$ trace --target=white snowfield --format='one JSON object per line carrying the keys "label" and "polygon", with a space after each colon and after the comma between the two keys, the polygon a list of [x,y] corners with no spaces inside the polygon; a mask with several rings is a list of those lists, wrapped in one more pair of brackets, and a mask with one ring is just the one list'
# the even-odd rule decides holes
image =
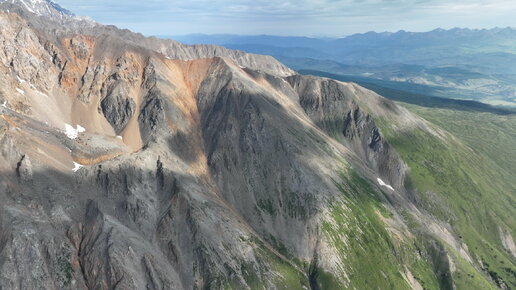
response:
{"label": "white snowfield", "polygon": [[48,98],[50,97],[46,94],[40,91],[36,90],[36,94],[37,93],[47,98]]}
{"label": "white snowfield", "polygon": [[[23,7],[30,12],[38,15],[39,16],[48,15],[52,14],[52,8],[57,9],[51,5],[55,3],[53,1],[45,0],[4,0],[2,1],[0,0],[0,4],[2,2],[19,3]],[[57,12],[65,14],[65,11],[55,10]]]}
{"label": "white snowfield", "polygon": [[26,82],[26,81],[22,79],[18,76],[16,76],[17,79],[20,84],[22,84]]}
{"label": "white snowfield", "polygon": [[23,95],[25,94],[25,91],[21,90],[20,88],[16,88],[17,92],[18,92]]}
{"label": "white snowfield", "polygon": [[73,170],[72,168],[73,172],[76,172],[85,166],[78,163],[74,162],[74,166]]}
{"label": "white snowfield", "polygon": [[65,124],[65,133],[67,136],[69,138],[73,140],[79,137],[79,133],[82,133],[86,131],[83,127],[79,125],[75,128],[72,126],[68,124]]}
{"label": "white snowfield", "polygon": [[[18,83],[21,85],[25,83],[27,83],[31,89],[35,91],[37,93],[48,98],[48,95],[38,90],[32,83],[28,82],[27,81],[23,79],[18,76],[16,76]],[[16,88],[16,89],[20,94],[25,95],[25,91],[19,88]]]}
{"label": "white snowfield", "polygon": [[380,186],[383,186],[393,191],[394,191],[394,188],[391,186],[385,183],[382,179],[378,178],[377,177],[377,181]]}
{"label": "white snowfield", "polygon": [[[95,21],[89,17],[77,16],[71,12],[65,9],[58,5],[55,1],[49,0],[0,0],[0,4],[5,2],[14,4],[26,10],[39,16],[45,16],[57,21],[64,21],[69,20],[84,21],[90,24],[95,24]],[[9,13],[9,9],[5,11]]]}

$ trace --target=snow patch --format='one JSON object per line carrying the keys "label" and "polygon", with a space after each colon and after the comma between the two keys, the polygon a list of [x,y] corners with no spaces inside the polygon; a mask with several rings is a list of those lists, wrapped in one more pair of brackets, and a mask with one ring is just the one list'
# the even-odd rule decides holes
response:
{"label": "snow patch", "polygon": [[69,138],[73,140],[79,137],[79,133],[82,133],[86,131],[82,126],[78,125],[77,124],[77,128],[75,128],[72,126],[68,124],[65,124],[65,133],[67,136]]}
{"label": "snow patch", "polygon": [[78,163],[74,162],[73,161],[74,165],[73,172],[76,172],[85,166]]}
{"label": "snow patch", "polygon": [[16,88],[17,92],[23,95],[25,94],[25,91],[22,90],[18,88]]}
{"label": "snow patch", "polygon": [[36,90],[36,94],[37,93],[47,98],[49,98],[48,95],[40,91]]}
{"label": "snow patch", "polygon": [[7,101],[4,101],[2,105],[2,107],[7,108]]}
{"label": "snow patch", "polygon": [[382,179],[378,178],[377,177],[377,181],[380,186],[382,186],[386,187],[391,190],[394,191],[394,188],[391,186],[385,183]]}
{"label": "snow patch", "polygon": [[16,76],[17,79],[20,84],[22,84],[26,82],[26,81],[22,79],[18,76]]}
{"label": "snow patch", "polygon": [[121,140],[123,140],[123,137],[121,136],[117,136],[115,137]]}
{"label": "snow patch", "polygon": [[21,0],[21,3],[24,4],[25,8],[32,13],[35,13],[33,9],[30,7],[29,6],[25,1]]}

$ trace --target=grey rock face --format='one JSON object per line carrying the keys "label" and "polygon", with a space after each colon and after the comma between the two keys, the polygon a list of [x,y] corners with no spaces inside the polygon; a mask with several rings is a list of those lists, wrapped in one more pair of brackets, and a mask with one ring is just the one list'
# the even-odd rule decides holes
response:
{"label": "grey rock face", "polygon": [[102,95],[101,90],[103,85],[102,78],[105,77],[105,69],[106,69],[104,65],[100,65],[94,68],[88,67],[86,71],[82,77],[82,81],[81,88],[79,94],[77,98],[85,103],[90,103],[93,98],[98,98]]}
{"label": "grey rock face", "polygon": [[379,172],[381,177],[387,180],[398,188],[403,188],[403,184],[407,167],[401,160],[397,154],[384,139],[381,134],[372,117],[362,112],[358,107],[353,111],[348,113],[344,119],[342,131],[343,136],[351,143],[356,152],[358,152],[364,160],[367,160],[368,164],[375,172]]}
{"label": "grey rock face", "polygon": [[[203,137],[207,152],[208,164],[216,177],[218,185],[225,199],[242,214],[246,221],[265,237],[276,237],[297,254],[303,257],[312,256],[316,239],[316,209],[323,198],[331,189],[320,187],[322,181],[320,176],[310,174],[310,166],[299,159],[299,154],[309,147],[323,155],[308,135],[304,132],[296,116],[282,110],[274,96],[265,91],[254,88],[252,84],[247,83],[245,78],[240,78],[237,72],[228,71],[226,63],[220,62],[212,67],[212,77],[205,80],[199,91],[198,99]],[[285,134],[289,129],[310,141],[302,145],[291,134]]]}
{"label": "grey rock face", "polygon": [[165,112],[165,101],[160,97],[159,92],[154,92],[149,95],[143,107],[139,116],[139,122],[143,140],[148,140],[157,133],[161,126],[163,126],[166,119]]}
{"label": "grey rock face", "polygon": [[4,30],[4,36],[1,40],[0,58],[1,62],[12,67],[12,70],[16,72],[20,81],[28,82],[39,85],[43,89],[47,89],[51,87],[56,79],[52,79],[47,72],[51,69],[48,63],[44,61],[40,58],[43,54],[44,49],[40,46],[33,48],[38,50],[38,54],[34,55],[30,48],[24,45],[31,43],[39,43],[39,37],[29,28],[7,18],[4,18],[1,24]]}
{"label": "grey rock face", "polygon": [[30,182],[33,176],[32,165],[30,160],[28,156],[23,155],[21,159],[17,164],[16,172],[19,178],[24,182]]}
{"label": "grey rock face", "polygon": [[120,133],[125,127],[135,112],[135,103],[132,99],[116,94],[112,94],[103,99],[101,103],[101,107],[104,115],[109,122],[114,128],[116,133]]}
{"label": "grey rock face", "polygon": [[[295,76],[289,78],[289,82],[296,89],[300,96],[300,103],[308,115],[322,128],[332,136],[340,139],[354,150],[369,167],[379,174],[382,179],[386,180],[396,188],[403,188],[403,184],[407,167],[382,136],[380,130],[372,116],[359,107],[357,96],[349,87],[345,87],[334,80],[315,79],[311,77]],[[392,102],[385,100],[391,107],[395,106]]]}

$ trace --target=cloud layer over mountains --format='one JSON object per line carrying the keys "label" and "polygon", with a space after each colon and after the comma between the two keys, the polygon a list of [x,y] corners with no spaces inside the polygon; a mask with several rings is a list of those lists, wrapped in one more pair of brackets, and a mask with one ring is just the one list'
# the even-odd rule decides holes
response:
{"label": "cloud layer over mountains", "polygon": [[162,0],[144,1],[112,1],[58,0],[59,4],[70,9],[80,15],[88,15],[103,23],[112,24],[150,34],[219,33],[337,36],[358,32],[373,31],[395,31],[401,29],[416,31],[424,31],[439,27],[449,28],[458,26],[463,27],[478,28],[498,26],[514,26],[513,17],[516,11],[516,2],[508,0],[486,1],[488,0],[456,1],[430,0],[304,0],[298,1],[286,0],[282,1],[262,0],[253,1],[247,0],[230,1],[221,0],[166,1]]}

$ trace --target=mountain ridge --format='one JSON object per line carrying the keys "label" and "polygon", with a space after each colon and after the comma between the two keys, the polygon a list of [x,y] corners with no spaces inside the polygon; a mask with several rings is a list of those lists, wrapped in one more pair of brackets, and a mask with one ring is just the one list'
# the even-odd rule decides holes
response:
{"label": "mountain ridge", "polygon": [[[278,44],[277,40],[288,39],[290,43],[286,42],[285,45],[292,46],[292,41],[299,40],[297,41],[315,44],[316,41],[324,41],[328,42],[337,41],[343,41],[347,38],[363,38],[371,36],[385,36],[387,37],[409,35],[430,35],[428,34],[444,35],[451,33],[465,34],[482,32],[488,35],[495,35],[498,33],[516,33],[516,28],[512,27],[474,28],[464,28],[457,27],[448,29],[438,28],[427,31],[417,32],[401,30],[390,32],[384,32],[370,31],[362,33],[356,33],[341,37],[321,37],[299,36],[282,36],[265,34],[255,35],[225,34],[204,34],[200,33],[180,35],[161,35],[158,37],[169,38],[182,39],[191,44],[202,44],[207,42],[220,45],[229,44],[238,44],[230,40],[241,41],[238,39],[247,39],[246,43],[259,44]],[[251,42],[254,38],[256,42]],[[273,41],[268,43],[268,39]]]}
{"label": "mountain ridge", "polygon": [[412,84],[426,86],[433,96],[455,99],[469,99],[496,106],[515,106],[516,89],[514,82],[516,73],[513,68],[516,63],[516,44],[513,40],[515,35],[515,30],[511,28],[475,29],[457,29],[437,30],[418,33],[402,31],[391,33],[381,33],[371,32],[363,34],[357,34],[338,39],[267,36],[219,36],[199,35],[191,37],[186,36],[176,38],[187,43],[214,43],[233,49],[272,55],[295,70],[316,70],[334,74],[373,78],[379,81],[398,82],[397,86],[409,88]]}
{"label": "mountain ridge", "polygon": [[[282,64],[273,58],[269,56],[250,54],[240,51],[236,51],[217,46],[207,45],[188,46],[172,40],[165,40],[149,37],[144,37],[143,35],[109,25],[103,25],[92,20],[88,17],[77,16],[49,0],[33,0],[32,4],[36,7],[51,7],[49,11],[53,11],[48,15],[44,13],[35,17],[24,17],[27,22],[37,29],[47,26],[44,30],[49,31],[54,28],[54,33],[79,33],[96,35],[100,35],[104,34],[116,37],[122,37],[135,45],[146,47],[163,54],[167,57],[186,60],[198,58],[221,57],[229,57],[241,65],[263,70],[273,74],[278,74],[285,76],[293,74],[293,71]],[[28,12],[32,14],[34,11],[27,11],[24,0],[4,0],[0,2],[1,10],[7,10],[17,8],[22,15]],[[43,19],[49,19],[56,24],[49,23]]]}

